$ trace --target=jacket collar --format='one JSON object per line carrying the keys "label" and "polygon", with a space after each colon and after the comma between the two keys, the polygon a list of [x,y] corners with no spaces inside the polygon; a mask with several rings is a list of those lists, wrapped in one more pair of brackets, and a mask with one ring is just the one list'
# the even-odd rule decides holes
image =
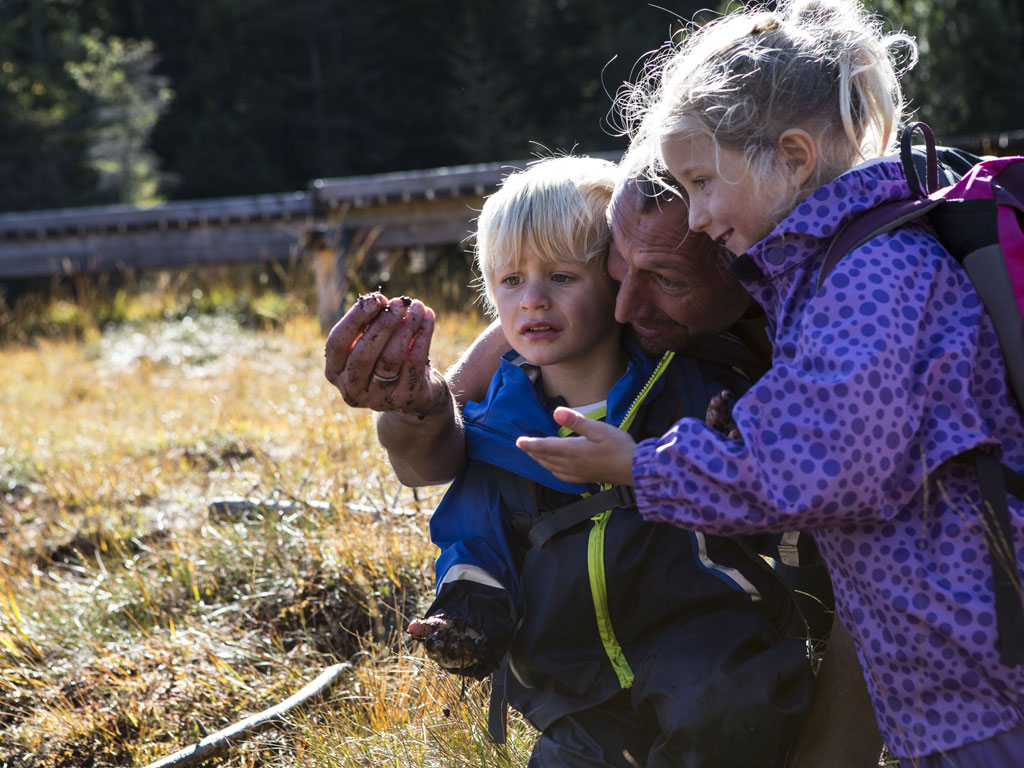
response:
{"label": "jacket collar", "polygon": [[[514,444],[518,436],[550,436],[557,433],[558,425],[553,419],[543,394],[531,379],[528,369],[521,365],[522,359],[514,350],[504,355],[483,402],[467,402],[464,411],[468,458],[493,464],[560,490],[581,493],[586,486],[565,483],[556,479]],[[655,362],[642,351],[627,328],[623,335],[628,357],[627,370],[609,391],[607,401],[607,422],[618,425],[655,366]],[[650,396],[656,396],[662,384],[659,380]]]}
{"label": "jacket collar", "polygon": [[898,158],[886,157],[864,162],[819,188],[804,200],[767,236],[734,262],[729,270],[743,282],[757,301],[772,315],[776,296],[786,294],[786,276],[823,251],[828,243],[847,222],[864,212],[886,202],[905,199],[911,195]]}

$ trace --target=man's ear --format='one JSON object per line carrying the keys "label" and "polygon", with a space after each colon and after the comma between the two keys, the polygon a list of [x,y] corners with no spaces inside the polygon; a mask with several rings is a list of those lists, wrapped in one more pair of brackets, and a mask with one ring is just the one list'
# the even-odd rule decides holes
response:
{"label": "man's ear", "polygon": [[817,147],[814,138],[805,130],[798,128],[785,130],[780,136],[778,144],[780,164],[784,172],[790,176],[799,188],[803,188],[815,172],[817,164]]}

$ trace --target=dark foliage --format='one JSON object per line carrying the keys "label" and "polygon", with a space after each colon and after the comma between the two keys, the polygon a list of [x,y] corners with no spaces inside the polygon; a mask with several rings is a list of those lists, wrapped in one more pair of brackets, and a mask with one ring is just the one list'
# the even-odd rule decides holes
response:
{"label": "dark foliage", "polygon": [[[658,47],[678,25],[706,3],[672,0],[650,5],[629,0],[508,0],[504,2],[397,0],[354,2],[318,0],[2,0],[0,8],[0,211],[113,202],[93,161],[103,104],[77,86],[64,63],[84,60],[83,36],[154,42],[153,71],[141,70],[138,92],[150,92],[158,80],[175,94],[147,140],[160,169],[151,171],[165,197],[187,199],[302,189],[311,179],[530,157],[537,152],[620,150],[626,144],[606,124],[612,95],[645,51]],[[921,39],[924,59],[906,82],[920,115],[944,135],[1024,128],[1024,90],[1015,83],[1024,69],[1024,22],[1018,0],[876,0],[869,4]]]}

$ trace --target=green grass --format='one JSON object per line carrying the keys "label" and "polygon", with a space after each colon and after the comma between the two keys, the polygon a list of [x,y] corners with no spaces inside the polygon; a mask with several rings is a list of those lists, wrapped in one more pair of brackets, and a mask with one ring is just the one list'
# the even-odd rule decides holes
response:
{"label": "green grass", "polygon": [[[253,283],[240,287],[218,275],[168,278],[109,290],[79,287],[76,295],[6,308],[0,320],[0,426],[0,766],[96,768],[147,764],[292,694],[333,662],[348,660],[354,667],[324,699],[238,748],[217,764],[237,766],[507,766],[524,764],[536,734],[513,716],[510,743],[498,749],[485,737],[486,685],[462,685],[437,670],[400,631],[431,594],[434,552],[426,525],[443,488],[413,492],[398,485],[377,446],[368,413],[348,408],[323,377],[323,336],[309,312],[309,288]],[[445,366],[484,324],[478,313],[445,312],[435,337],[434,360]],[[247,500],[247,507],[210,508],[217,500]]]}

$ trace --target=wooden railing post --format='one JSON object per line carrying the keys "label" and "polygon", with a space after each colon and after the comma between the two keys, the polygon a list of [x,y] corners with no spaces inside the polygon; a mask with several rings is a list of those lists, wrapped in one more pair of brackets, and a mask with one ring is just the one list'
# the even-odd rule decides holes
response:
{"label": "wooden railing post", "polygon": [[318,316],[321,328],[326,334],[345,312],[345,297],[347,286],[346,253],[351,234],[346,230],[331,231],[323,224],[312,227],[306,234],[305,247],[313,255],[317,296]]}

